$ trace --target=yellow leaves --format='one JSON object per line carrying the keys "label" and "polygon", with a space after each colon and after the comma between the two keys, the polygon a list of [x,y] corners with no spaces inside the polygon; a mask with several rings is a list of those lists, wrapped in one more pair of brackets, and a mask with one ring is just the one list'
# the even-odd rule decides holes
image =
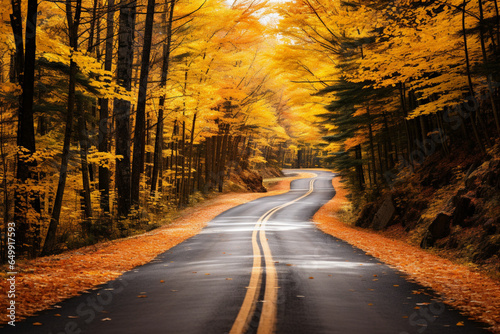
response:
{"label": "yellow leaves", "polygon": [[255,155],[257,156],[254,156],[250,158],[249,157],[249,162],[253,164],[264,163],[266,163],[266,161],[264,157],[260,155]]}
{"label": "yellow leaves", "polygon": [[92,146],[89,150],[87,158],[89,164],[90,163],[95,164],[102,167],[110,169],[114,165],[114,161],[118,158],[118,156],[109,152],[99,152],[95,146]]}
{"label": "yellow leaves", "polygon": [[362,133],[364,134],[359,134],[354,137],[346,139],[344,143],[344,148],[346,151],[356,146],[364,143],[367,142],[366,133]]}
{"label": "yellow leaves", "polygon": [[20,85],[19,85],[15,83],[5,82],[0,86],[0,97],[3,97],[4,95],[19,94],[21,89]]}

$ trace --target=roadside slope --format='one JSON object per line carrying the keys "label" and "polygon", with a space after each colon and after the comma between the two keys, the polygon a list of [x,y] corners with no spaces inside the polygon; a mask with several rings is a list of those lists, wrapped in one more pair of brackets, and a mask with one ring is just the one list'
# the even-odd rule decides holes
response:
{"label": "roadside slope", "polygon": [[477,272],[472,271],[463,265],[459,265],[414,246],[408,244],[402,241],[387,238],[377,232],[349,226],[341,222],[339,215],[347,201],[346,196],[347,192],[342,188],[339,177],[335,177],[332,182],[337,194],[330,202],[325,205],[314,215],[313,220],[322,231],[347,242],[405,273],[412,279],[421,284],[429,287],[442,296],[444,302],[466,313],[473,318],[484,322],[490,325],[489,329],[496,333],[500,333],[500,286],[499,282]]}

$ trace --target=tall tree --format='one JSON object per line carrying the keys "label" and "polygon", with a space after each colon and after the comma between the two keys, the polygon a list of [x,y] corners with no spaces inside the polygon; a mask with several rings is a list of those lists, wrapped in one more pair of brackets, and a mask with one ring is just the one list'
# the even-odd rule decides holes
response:
{"label": "tall tree", "polygon": [[[101,152],[109,152],[109,99],[105,98],[99,98],[99,127],[98,150]],[[108,0],[107,13],[106,41],[105,42],[105,52],[104,69],[107,71],[111,71],[112,67],[113,51],[114,11],[114,0]],[[108,167],[104,166],[99,166],[99,181],[100,203],[101,210],[106,214],[109,214],[110,210],[109,196],[110,188],[110,171]]]}
{"label": "tall tree", "polygon": [[64,192],[67,178],[68,164],[70,156],[70,148],[76,97],[76,78],[78,70],[77,64],[74,58],[78,48],[79,27],[80,23],[82,7],[82,0],[76,0],[74,14],[73,16],[72,0],[66,0],[66,15],[68,27],[69,43],[72,54],[70,60],[68,94],[64,140],[59,179],[50,222],[42,253],[44,255],[50,254],[54,249],[56,245],[56,235],[59,223]]}
{"label": "tall tree", "polygon": [[[114,110],[116,125],[116,155],[120,156],[117,160],[116,165],[115,180],[117,191],[117,209],[119,217],[125,217],[130,213],[131,201],[130,144],[130,122],[131,102],[118,97],[114,102]],[[132,82],[132,70],[133,64],[135,23],[137,0],[122,0],[120,4],[118,40],[118,58],[116,71],[118,84],[127,91],[131,92]]]}
{"label": "tall tree", "polygon": [[169,71],[170,58],[172,38],[172,32],[173,16],[176,3],[176,0],[166,0],[166,4],[168,4],[168,18],[167,15],[167,10],[163,16],[164,29],[163,31],[166,37],[166,40],[163,46],[162,55],[162,65],[161,72],[160,89],[162,92],[159,102],[159,110],[157,120],[156,132],[153,162],[153,167],[151,185],[151,195],[154,197],[157,189],[158,177],[160,172],[162,160],[163,142],[164,112],[166,96],[164,90],[167,82],[167,78]]}
{"label": "tall tree", "polygon": [[136,118],[134,140],[132,174],[131,196],[132,204],[137,206],[139,203],[140,187],[141,175],[144,171],[145,143],[146,106],[146,102],[150,61],[151,48],[154,22],[155,0],[148,0],[145,26],[143,50],[142,54],[141,69],[139,85],[138,102],[136,110]]}
{"label": "tall tree", "polygon": [[[35,71],[37,22],[38,4],[37,0],[28,0],[25,41],[25,50],[23,50],[23,34],[22,23],[21,0],[12,0],[12,5],[11,24],[13,31],[16,49],[14,57],[15,61],[14,67],[18,82],[22,88],[22,93],[20,97],[18,112],[18,121],[17,144],[19,150],[17,162],[17,179],[21,185],[25,183],[30,179],[36,179],[36,173],[32,173],[31,169],[37,165],[36,160],[32,158],[36,150],[33,109]],[[29,228],[26,216],[26,211],[30,206],[39,213],[40,211],[40,204],[35,193],[35,200],[31,202],[29,192],[20,188],[16,191],[15,200],[15,220],[20,223],[18,227],[18,248],[21,252],[26,250],[27,236]]]}

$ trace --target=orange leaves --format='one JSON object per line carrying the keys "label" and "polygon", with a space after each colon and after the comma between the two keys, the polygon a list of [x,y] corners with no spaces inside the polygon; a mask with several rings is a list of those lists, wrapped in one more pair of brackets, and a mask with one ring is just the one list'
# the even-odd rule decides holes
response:
{"label": "orange leaves", "polygon": [[[408,274],[410,278],[425,286],[430,287],[442,295],[445,302],[467,313],[472,317],[490,325],[493,331],[500,331],[500,284],[496,281],[484,276],[477,272],[470,271],[467,267],[453,263],[448,260],[429,253],[402,241],[386,238],[379,233],[348,226],[337,219],[335,213],[340,210],[347,192],[341,186],[340,180],[337,176],[332,181],[337,193],[334,199],[320,209],[313,218],[319,228],[327,233],[340,238]],[[412,294],[420,294],[424,291],[414,290]],[[425,303],[418,303],[414,309],[418,309]],[[459,322],[456,326],[463,326],[464,322]]]}

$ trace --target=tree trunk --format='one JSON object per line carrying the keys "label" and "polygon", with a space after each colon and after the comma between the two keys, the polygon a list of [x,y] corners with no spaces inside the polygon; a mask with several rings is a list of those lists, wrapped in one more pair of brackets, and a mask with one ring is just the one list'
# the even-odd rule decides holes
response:
{"label": "tree trunk", "polygon": [[92,53],[94,49],[95,45],[94,44],[94,36],[96,28],[97,17],[96,17],[98,6],[98,0],[93,0],[92,15],[90,22],[89,39],[88,38],[87,52]]}
{"label": "tree trunk", "polygon": [[[68,97],[65,134],[58,186],[52,212],[51,219],[42,253],[42,255],[48,255],[53,251],[56,245],[56,235],[59,222],[67,174],[68,163],[69,159],[72,128],[75,105],[75,97],[76,77],[78,68],[72,57],[70,61]],[[81,0],[77,0],[75,10],[74,19],[72,13],[72,0],[66,0],[66,14],[69,30],[70,47],[77,52],[78,44],[78,30],[80,21],[81,7]]]}
{"label": "tree trunk", "polygon": [[376,173],[376,160],[374,147],[374,143],[371,120],[369,109],[369,105],[367,105],[368,128],[369,132],[369,139],[370,145],[371,159],[373,178],[373,184],[377,186]]}
{"label": "tree trunk", "polygon": [[[23,34],[22,19],[21,0],[12,0],[11,3],[13,12],[10,16],[11,25],[13,33],[15,46],[15,51],[13,56],[10,77],[10,82],[18,82],[22,86],[23,82],[24,64],[24,51]],[[36,27],[36,7],[35,8],[35,23],[34,27]],[[37,6],[37,2],[33,3]]]}
{"label": "tree trunk", "polygon": [[[160,168],[162,156],[163,130],[165,95],[161,95],[159,103],[159,108],[156,132],[153,167],[151,185],[151,196],[155,196]],[[169,68],[170,54],[171,49],[172,29],[173,16],[176,0],[170,0],[170,6],[168,12],[169,14],[167,22],[166,10],[163,16],[163,21],[166,25],[163,31],[166,36],[166,42],[163,46],[163,60],[160,84],[160,90],[164,90],[166,85]],[[165,1],[168,5],[168,0]]]}
{"label": "tree trunk", "polygon": [[205,142],[205,185],[203,190],[205,192],[211,189],[211,176],[213,172],[212,171],[212,153],[213,137],[206,137]]}
{"label": "tree trunk", "polygon": [[78,120],[78,136],[80,144],[80,154],[83,190],[82,192],[84,211],[84,216],[85,220],[83,226],[84,232],[88,235],[90,232],[90,223],[89,219],[92,218],[92,208],[89,169],[87,158],[89,146],[87,141],[89,140],[86,127],[86,122],[83,111],[83,101],[77,97],[76,100],[77,104]]}
{"label": "tree trunk", "polygon": [[364,186],[365,182],[364,178],[362,160],[362,155],[361,146],[358,144],[355,148],[355,157],[357,161],[356,168],[356,174],[357,172],[359,190],[364,190]]}
{"label": "tree trunk", "polygon": [[[19,184],[23,184],[32,179],[37,179],[37,175],[30,170],[37,166],[37,162],[32,157],[36,150],[33,111],[36,47],[37,0],[28,0],[26,24],[25,47],[23,51],[23,39],[22,22],[21,1],[13,0],[12,5],[11,24],[13,31],[16,48],[14,59],[14,77],[22,87],[22,93],[19,100],[18,119],[17,146],[23,149],[23,152],[18,152],[17,161],[17,173],[16,177]],[[29,200],[30,196],[27,191],[16,189],[15,200],[15,211],[14,220],[18,222],[17,229],[16,248],[20,254],[27,250],[29,229],[29,222],[26,215],[29,207],[33,208],[37,213],[40,213],[40,205],[38,194],[35,195],[33,200]]]}
{"label": "tree trunk", "polygon": [[218,191],[221,192],[223,191],[224,178],[226,165],[227,149],[229,137],[229,124],[227,124],[224,130],[224,134],[222,140],[221,154],[220,161],[220,169],[218,175]]}
{"label": "tree trunk", "polygon": [[[99,125],[99,129],[98,148],[99,152],[108,152],[109,148],[109,100],[100,98],[99,101],[100,108],[99,117],[100,118]],[[106,31],[105,56],[104,67],[105,71],[111,71],[112,67],[113,51],[113,38],[114,22],[113,18],[114,14],[114,0],[108,0],[107,26]],[[110,211],[109,195],[110,187],[110,169],[103,166],[99,166],[99,182],[100,202],[100,206],[105,215],[109,215]]]}
{"label": "tree trunk", "polygon": [[[468,81],[470,94],[472,99],[475,99],[473,86],[471,76],[470,64],[468,50],[467,41],[467,37],[465,23],[465,16],[467,0],[463,0],[462,17],[462,26],[463,30],[464,48],[466,61],[466,65]],[[475,123],[474,116],[475,112],[471,114],[470,120],[473,130],[474,135],[476,139],[478,145],[482,153],[486,153],[486,150],[482,142],[478,132],[477,127]]]}
{"label": "tree trunk", "polygon": [[[116,122],[116,154],[121,156],[116,162],[115,180],[117,191],[117,212],[120,217],[125,217],[130,213],[131,198],[130,148],[130,113],[131,105],[130,101],[115,98],[114,111]],[[117,80],[120,86],[131,92],[133,59],[133,47],[135,27],[136,1],[134,0],[130,2],[123,2],[120,7],[118,39],[119,39],[118,51],[117,74]]]}
{"label": "tree trunk", "polygon": [[[197,113],[194,113],[193,118],[190,136],[189,153],[188,152],[189,157],[188,164],[188,176],[187,187],[188,191],[187,194],[190,195],[192,191],[191,183],[192,173],[193,152],[194,140],[194,135],[196,123]],[[194,179],[193,182],[194,184]]]}
{"label": "tree trunk", "polygon": [[132,176],[131,195],[132,205],[138,205],[139,203],[140,185],[141,175],[144,171],[145,141],[146,102],[151,50],[153,28],[154,20],[155,0],[148,0],[145,26],[144,39],[139,86],[138,101],[136,113],[136,117],[133,154]]}

